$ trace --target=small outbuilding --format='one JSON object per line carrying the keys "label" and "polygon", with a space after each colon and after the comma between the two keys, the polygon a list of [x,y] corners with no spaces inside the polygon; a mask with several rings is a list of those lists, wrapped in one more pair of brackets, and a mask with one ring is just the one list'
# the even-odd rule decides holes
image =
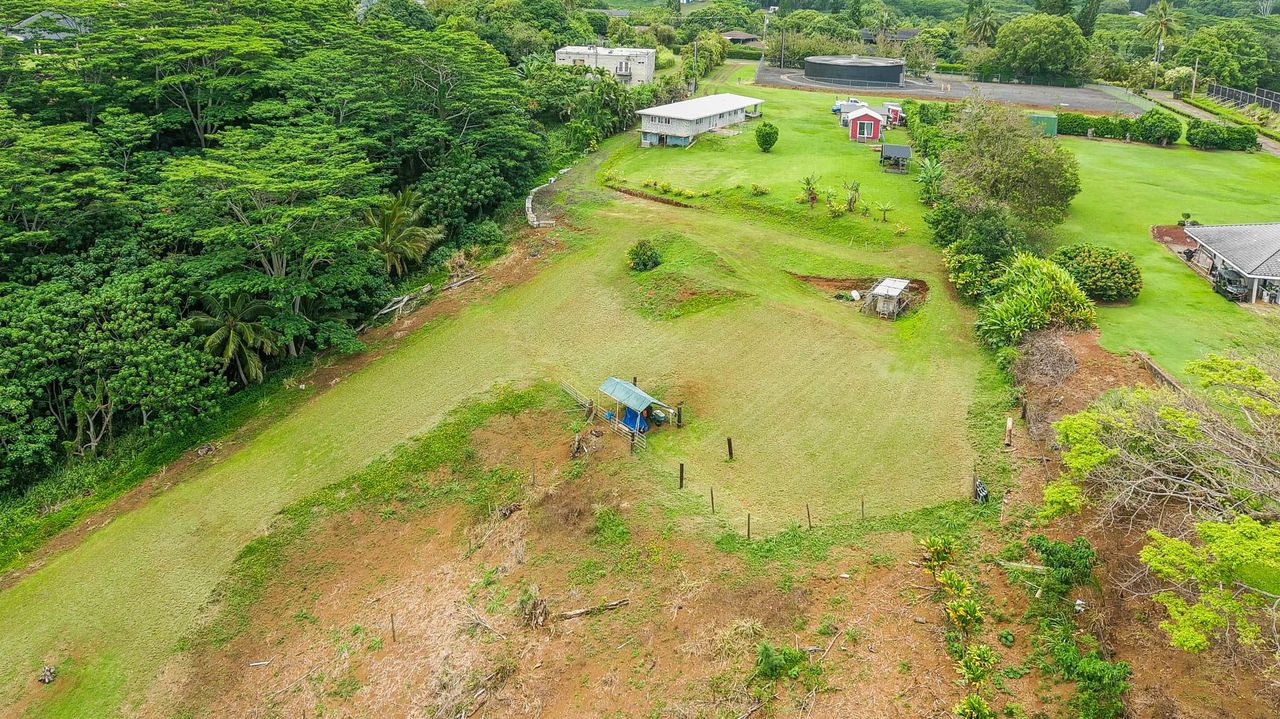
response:
{"label": "small outbuilding", "polygon": [[897,103],[889,102],[885,102],[883,114],[888,124],[892,126],[896,126],[904,124],[905,118],[901,105]]}
{"label": "small outbuilding", "polygon": [[1197,243],[1196,254],[1208,257],[1208,271],[1217,292],[1235,301],[1280,303],[1280,223],[1225,225],[1193,225],[1185,227],[1186,236]]}
{"label": "small outbuilding", "polygon": [[674,413],[674,408],[647,394],[632,383],[611,376],[599,388],[600,393],[614,400],[615,407],[611,413],[606,410],[605,419],[620,423],[623,427],[642,434],[648,432],[652,424],[662,424],[668,419],[663,410]]}
{"label": "small outbuilding", "polygon": [[907,173],[908,164],[912,156],[912,150],[909,145],[889,144],[882,144],[881,149],[881,164],[887,172]]}
{"label": "small outbuilding", "polygon": [[868,107],[862,107],[850,113],[848,117],[849,139],[859,142],[875,142],[880,140],[882,136],[882,131],[885,120],[884,116]]}
{"label": "small outbuilding", "polygon": [[895,319],[908,309],[910,305],[910,296],[908,292],[909,280],[894,278],[886,278],[879,281],[866,296],[863,307],[863,313],[874,314],[886,319]]}
{"label": "small outbuilding", "polygon": [[1055,113],[1032,113],[1029,118],[1033,127],[1047,137],[1054,137],[1058,134],[1057,129],[1058,119]]}

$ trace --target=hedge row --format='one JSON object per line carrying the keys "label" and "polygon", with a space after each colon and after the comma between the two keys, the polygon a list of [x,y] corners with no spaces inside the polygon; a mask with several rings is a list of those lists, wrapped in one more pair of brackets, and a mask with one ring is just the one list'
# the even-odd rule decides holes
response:
{"label": "hedge row", "polygon": [[741,45],[731,45],[726,52],[726,58],[753,60],[759,60],[763,54],[763,49],[759,48]]}
{"label": "hedge row", "polygon": [[1162,110],[1152,109],[1135,119],[1122,116],[1092,116],[1079,113],[1063,112],[1058,115],[1058,130],[1059,134],[1086,136],[1091,129],[1094,137],[1117,139],[1130,139],[1151,144],[1166,145],[1175,143],[1182,136],[1182,124],[1176,117]]}
{"label": "hedge row", "polygon": [[1231,108],[1225,107],[1205,98],[1185,95],[1180,100],[1195,107],[1212,113],[1217,116],[1234,123],[1255,128],[1259,134],[1280,141],[1280,132],[1271,129],[1258,124],[1256,120],[1240,113]]}
{"label": "hedge row", "polygon": [[1201,149],[1254,150],[1258,145],[1256,130],[1250,127],[1225,125],[1192,118],[1188,123],[1187,132],[1187,141],[1192,146]]}
{"label": "hedge row", "polygon": [[968,72],[968,66],[963,63],[959,63],[937,62],[935,69],[938,73],[964,74]]}

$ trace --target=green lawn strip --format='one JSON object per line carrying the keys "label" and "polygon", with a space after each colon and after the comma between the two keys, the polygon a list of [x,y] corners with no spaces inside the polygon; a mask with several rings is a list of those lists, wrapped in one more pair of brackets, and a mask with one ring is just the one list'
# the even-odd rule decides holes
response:
{"label": "green lawn strip", "polygon": [[[471,451],[471,434],[496,415],[514,416],[522,412],[563,402],[563,396],[550,384],[538,384],[526,389],[500,388],[489,398],[469,402],[451,412],[440,425],[354,474],[295,501],[281,511],[268,532],[247,544],[235,559],[231,571],[214,593],[217,616],[182,643],[183,649],[206,643],[221,644],[233,639],[247,626],[251,609],[282,565],[304,553],[310,529],[323,518],[360,508],[374,508],[389,516],[403,512],[439,506],[451,502],[463,502],[473,517],[485,516],[491,509],[517,501],[524,475],[509,468],[482,468]],[[449,466],[451,473],[441,481],[429,481],[430,472]]]}
{"label": "green lawn strip", "polygon": [[160,436],[139,432],[121,438],[111,445],[109,454],[101,458],[73,463],[22,491],[0,497],[0,573],[23,567],[33,552],[58,533],[107,505],[196,446],[221,439],[252,421],[264,426],[287,413],[314,392],[283,389],[281,379],[301,370],[301,364],[276,371],[265,382],[225,398],[217,409]]}
{"label": "green lawn strip", "polygon": [[1108,245],[1133,253],[1143,271],[1144,287],[1137,300],[1127,305],[1102,305],[1098,311],[1102,346],[1113,351],[1143,350],[1172,373],[1186,380],[1184,365],[1208,352],[1233,349],[1276,323],[1231,303],[1214,293],[1210,284],[1187,267],[1180,259],[1149,236],[1151,225],[1175,223],[1185,211],[1204,224],[1228,224],[1280,220],[1275,204],[1276,188],[1280,188],[1280,160],[1260,154],[1197,151],[1189,148],[1161,148],[1063,138],[1062,142],[1076,154],[1080,164],[1082,191],[1073,203],[1070,216],[1058,232],[1061,242],[1091,242]]}

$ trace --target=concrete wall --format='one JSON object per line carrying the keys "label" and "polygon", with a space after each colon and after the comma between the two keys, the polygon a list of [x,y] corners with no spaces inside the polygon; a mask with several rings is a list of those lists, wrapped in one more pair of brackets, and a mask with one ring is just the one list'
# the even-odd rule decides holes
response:
{"label": "concrete wall", "polygon": [[556,51],[556,65],[581,65],[606,70],[628,85],[635,85],[652,81],[656,68],[656,50],[640,48],[604,48],[582,49],[562,48]]}

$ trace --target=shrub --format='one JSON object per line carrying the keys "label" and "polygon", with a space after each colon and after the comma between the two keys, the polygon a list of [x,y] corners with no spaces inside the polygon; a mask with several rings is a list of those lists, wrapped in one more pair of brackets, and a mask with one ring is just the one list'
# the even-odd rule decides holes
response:
{"label": "shrub", "polygon": [[1123,139],[1127,132],[1131,131],[1133,124],[1132,120],[1119,116],[1095,116],[1069,112],[1064,112],[1058,114],[1058,130],[1060,134],[1084,136],[1089,134],[1089,130],[1093,130],[1093,137],[1116,139]]}
{"label": "shrub", "polygon": [[1251,127],[1237,126],[1229,126],[1197,119],[1190,119],[1187,125],[1187,140],[1190,145],[1199,149],[1251,150],[1257,147],[1257,131]]}
{"label": "shrub", "polygon": [[778,140],[779,132],[777,126],[767,121],[759,124],[755,130],[755,137],[757,144],[762,152],[768,153]]}
{"label": "shrub", "polygon": [[936,65],[936,71],[940,73],[966,73],[968,70],[968,66],[962,63],[938,62]]}
{"label": "shrub", "polygon": [[955,549],[955,542],[950,536],[931,536],[920,540],[919,544],[924,552],[924,565],[931,571],[936,573],[953,560]]}
{"label": "shrub", "polygon": [[997,714],[982,697],[976,694],[970,694],[960,701],[951,711],[960,719],[996,719]]}
{"label": "shrub", "polygon": [[751,187],[751,194],[755,196],[761,196],[769,194],[770,190],[767,186],[764,186],[759,184],[753,183]]}
{"label": "shrub", "polygon": [[480,222],[465,224],[460,232],[457,243],[459,247],[484,246],[500,245],[505,242],[505,237],[499,225],[492,220],[485,220]]}
{"label": "shrub", "polygon": [[1171,114],[1154,108],[1141,115],[1133,124],[1133,138],[1146,143],[1160,145],[1170,145],[1176,142],[1181,137],[1183,130],[1181,122]]}
{"label": "shrub", "polygon": [[763,50],[760,48],[740,45],[731,45],[726,52],[725,58],[753,60],[759,60],[763,54]]}
{"label": "shrub", "polygon": [[997,638],[1001,645],[1007,648],[1012,648],[1016,642],[1016,638],[1013,632],[1008,629],[1003,629],[998,633]]}
{"label": "shrub", "polygon": [[798,679],[802,673],[808,661],[808,654],[801,650],[786,646],[776,647],[766,642],[762,642],[758,646],[755,675],[766,680],[774,680],[783,678]]}
{"label": "shrub", "polygon": [[979,310],[976,328],[978,335],[990,346],[997,349],[1016,345],[1027,332],[1050,327],[1081,329],[1096,326],[1095,307],[1068,272],[1052,262],[1025,253],[1016,256],[1007,269],[995,282]]}
{"label": "shrub", "polygon": [[1117,301],[1130,300],[1137,296],[1143,285],[1141,273],[1132,255],[1121,250],[1089,243],[1062,246],[1050,256],[1050,260],[1065,269],[1075,280],[1080,289],[1092,299],[1103,301]]}
{"label": "shrub", "polygon": [[948,602],[945,606],[946,614],[956,628],[966,636],[971,635],[982,626],[985,620],[985,615],[977,601],[969,598],[959,598]]}
{"label": "shrub", "polygon": [[640,272],[647,271],[657,267],[662,263],[662,257],[660,252],[654,244],[648,239],[641,239],[628,250],[627,256],[630,268]]}
{"label": "shrub", "polygon": [[975,685],[983,685],[999,662],[999,657],[991,647],[985,644],[969,645],[961,658],[957,663],[957,669],[966,684]]}
{"label": "shrub", "polygon": [[1082,488],[1071,480],[1064,478],[1047,484],[1043,491],[1044,508],[1039,513],[1040,518],[1046,520],[1066,515],[1080,512],[1083,507],[1085,499]]}

